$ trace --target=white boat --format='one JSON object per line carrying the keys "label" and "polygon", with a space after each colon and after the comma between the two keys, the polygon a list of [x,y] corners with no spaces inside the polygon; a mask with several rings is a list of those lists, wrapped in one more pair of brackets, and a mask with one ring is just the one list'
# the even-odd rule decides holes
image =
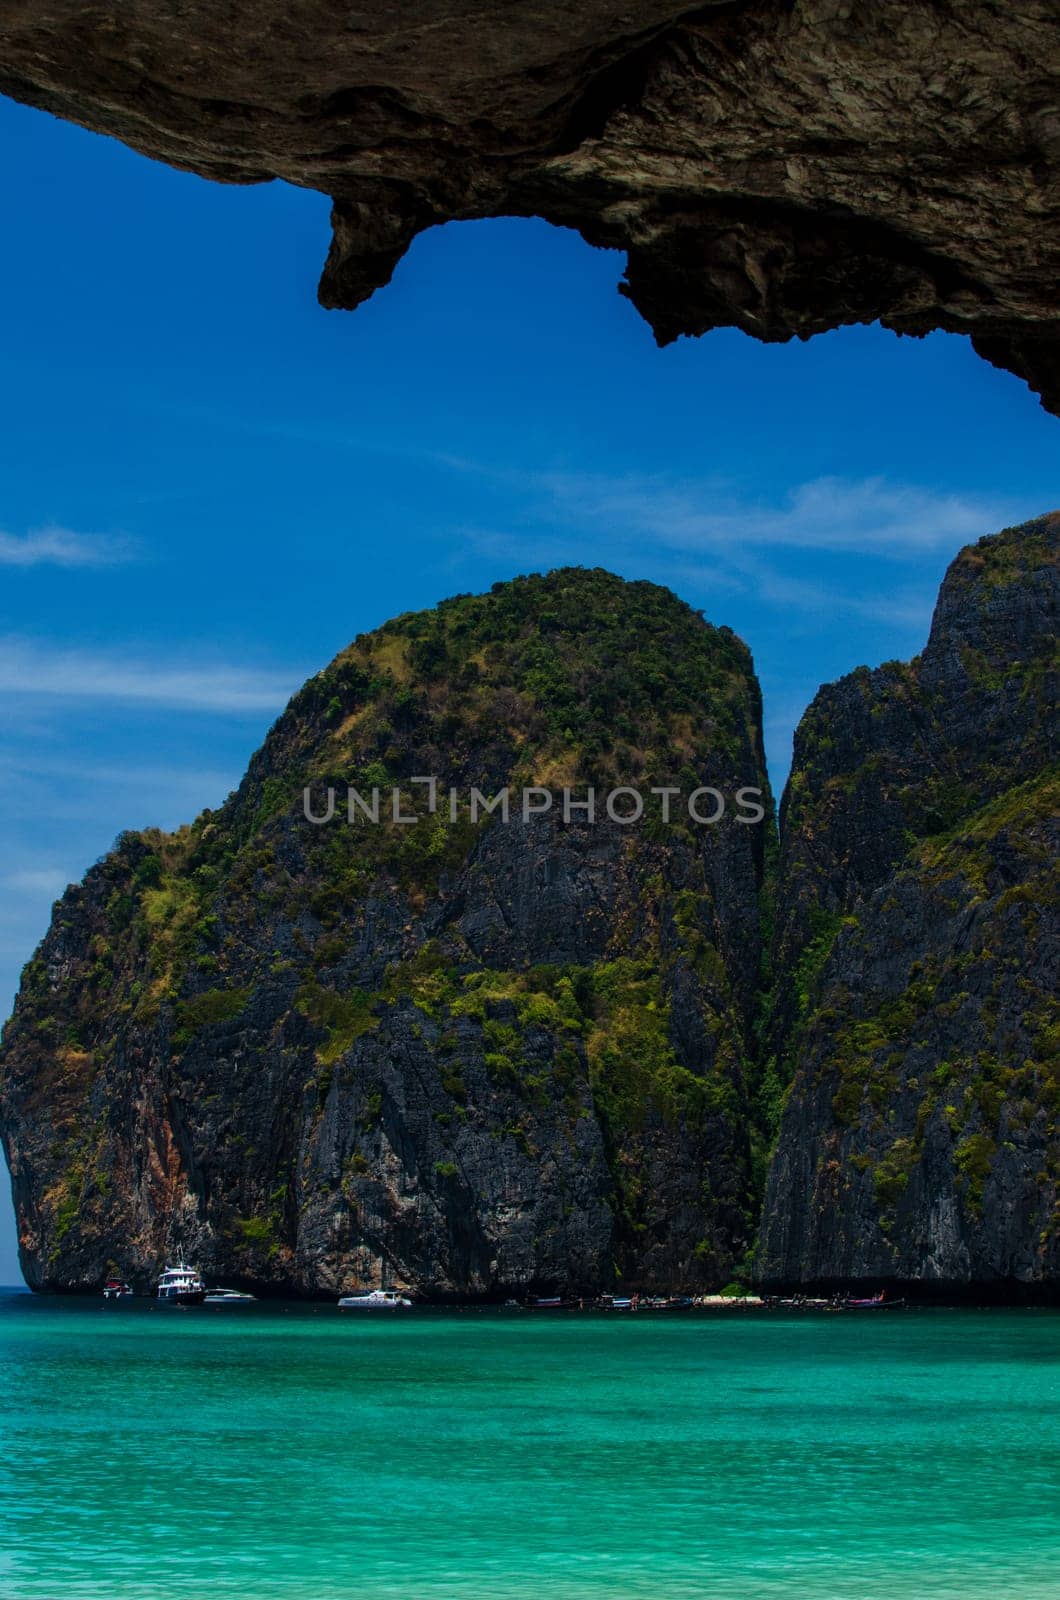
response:
{"label": "white boat", "polygon": [[230,1304],[256,1302],[256,1297],[249,1293],[226,1288],[213,1288],[205,1291],[204,1304]]}
{"label": "white boat", "polygon": [[103,1297],[108,1300],[132,1297],[133,1291],[129,1284],[119,1278],[108,1278],[103,1289]]}
{"label": "white boat", "polygon": [[339,1299],[337,1306],[341,1309],[386,1310],[392,1311],[411,1307],[413,1301],[394,1290],[375,1289],[345,1296]]}
{"label": "white boat", "polygon": [[191,1304],[201,1304],[205,1298],[206,1290],[198,1271],[181,1262],[176,1266],[167,1266],[159,1280],[157,1292],[157,1298],[162,1301],[186,1305]]}

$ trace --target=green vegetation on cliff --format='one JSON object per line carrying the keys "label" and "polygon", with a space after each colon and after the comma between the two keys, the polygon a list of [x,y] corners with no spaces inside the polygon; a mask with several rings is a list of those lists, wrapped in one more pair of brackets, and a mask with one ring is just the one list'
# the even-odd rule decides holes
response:
{"label": "green vegetation on cliff", "polygon": [[[677,807],[669,824],[565,823],[556,812],[528,824],[426,809],[416,776],[489,795],[506,786],[664,785],[766,788],[757,690],[746,646],[662,589],[571,568],[401,617],[357,641],[295,696],[226,805],[175,834],[129,834],[64,903],[4,1043],[4,1121],[33,1165],[45,1249],[29,1265],[40,1281],[79,1283],[135,1233],[145,1258],[178,1243],[224,1269],[273,1282],[318,1288],[387,1257],[405,1278],[441,1292],[480,1292],[515,1283],[723,1281],[748,1248],[755,1213],[746,1077],[759,966],[768,827],[698,827]],[[307,784],[384,791],[380,823],[308,823],[301,795]],[[46,1079],[50,1129],[76,1127],[91,1100],[119,1133],[88,1152],[26,1117],[27,1098]],[[92,1078],[51,1068],[56,1041],[70,1037],[92,1062]],[[407,826],[387,819],[392,785],[421,820]],[[131,1081],[141,1085],[134,1123],[120,1121]],[[114,1179],[107,1199],[88,1174]],[[147,1164],[126,1140],[147,1140]]]}
{"label": "green vegetation on cliff", "polygon": [[[83,1284],[132,1237],[140,1271],[178,1242],[217,1270],[314,1291],[387,1276],[437,1294],[500,1293],[516,1285],[720,1285],[743,1270],[761,1216],[758,1274],[787,1282],[908,1278],[1037,1282],[1060,1277],[1056,971],[1056,520],[1045,519],[964,551],[950,569],[923,655],[854,674],[821,691],[799,728],[779,850],[770,826],[697,828],[682,811],[636,824],[470,816],[467,800],[425,816],[424,775],[460,791],[620,785],[765,789],[758,692],[745,646],[657,587],[568,568],[402,617],[357,640],[293,699],[226,805],[175,834],[129,834],[61,903],[4,1036],[0,1106],[37,1283]],[[301,810],[304,786],[384,792],[381,823],[309,823]],[[386,820],[392,785],[417,824]]]}
{"label": "green vegetation on cliff", "polygon": [[884,1276],[1036,1281],[1060,1274],[1060,1132],[1057,937],[1060,782],[1057,775],[1058,518],[1053,516],[981,541],[956,557],[943,584],[927,648],[911,663],[858,672],[821,692],[797,732],[795,768],[785,797],[771,1041],[787,1082],[784,1115],[766,1199],[759,1262],[765,1276],[792,1281]]}

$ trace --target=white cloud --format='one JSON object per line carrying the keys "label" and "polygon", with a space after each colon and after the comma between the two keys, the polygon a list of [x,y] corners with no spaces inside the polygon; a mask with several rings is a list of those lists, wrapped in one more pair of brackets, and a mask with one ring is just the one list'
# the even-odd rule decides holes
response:
{"label": "white cloud", "polygon": [[608,532],[648,538],[665,549],[688,552],[701,550],[729,554],[746,548],[777,547],[903,555],[954,548],[995,530],[1020,513],[1011,503],[985,496],[947,494],[878,477],[862,480],[822,477],[794,487],[778,504],[752,500],[718,484],[674,482],[664,478],[626,477],[615,479],[593,474],[549,473],[539,480],[560,513]]}
{"label": "white cloud", "polygon": [[[924,631],[930,622],[934,607],[937,585],[933,579],[925,580],[922,586],[908,585],[869,595],[845,592],[834,583],[824,584],[778,572],[760,557],[743,551],[734,553],[730,563],[729,585],[750,591],[761,601],[802,615],[831,617],[840,614],[876,621],[898,629]],[[712,567],[699,578],[695,569],[685,569],[689,580],[711,588],[724,586],[725,576]]]}
{"label": "white cloud", "polygon": [[116,701],[214,713],[249,713],[281,710],[300,680],[296,674],[252,669],[224,664],[196,667],[130,659],[51,647],[11,637],[0,639],[0,693],[29,697],[44,696],[66,700]]}
{"label": "white cloud", "polygon": [[[1031,506],[984,495],[944,493],[879,477],[859,480],[825,477],[805,482],[771,504],[719,480],[692,481],[554,471],[538,474],[502,475],[506,489],[518,489],[525,509],[520,525],[500,533],[496,528],[461,528],[462,543],[482,555],[528,568],[573,564],[616,566],[628,576],[646,574],[698,595],[729,591],[787,613],[793,630],[815,625],[820,618],[841,616],[879,623],[906,634],[920,634],[930,623],[943,561],[970,541],[1034,513]],[[909,566],[909,582],[873,581],[861,563],[866,556]],[[811,578],[789,570],[804,557],[816,561]],[[472,471],[474,466],[453,462],[454,469]]]}
{"label": "white cloud", "polygon": [[[144,790],[172,789],[174,785],[197,791],[212,789],[226,795],[237,783],[239,775],[230,770],[212,768],[190,769],[157,765],[89,764],[80,763],[77,769],[78,782],[125,789],[131,785]],[[33,777],[70,777],[69,761],[27,754],[0,746],[0,777],[4,769]]]}
{"label": "white cloud", "polygon": [[48,526],[22,535],[14,535],[0,531],[0,566],[24,568],[47,565],[69,568],[103,567],[119,564],[133,558],[133,546],[128,539],[97,535],[83,535],[61,527]]}

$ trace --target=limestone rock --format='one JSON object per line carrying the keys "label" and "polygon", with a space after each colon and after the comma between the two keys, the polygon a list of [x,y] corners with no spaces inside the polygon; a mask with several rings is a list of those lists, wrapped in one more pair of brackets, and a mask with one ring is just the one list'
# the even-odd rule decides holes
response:
{"label": "limestone rock", "polygon": [[[177,1248],[212,1276],[248,1282],[267,1292],[325,1293],[386,1278],[429,1296],[497,1296],[522,1290],[722,1282],[752,1243],[755,1215],[746,1065],[758,970],[766,830],[728,816],[714,827],[652,817],[635,826],[549,814],[470,819],[470,786],[493,798],[504,786],[599,787],[658,784],[760,787],[766,795],[758,692],[746,647],[660,588],[573,569],[461,597],[361,638],[292,700],[228,804],[175,835],[129,835],[62,900],[24,983],[0,1051],[0,1123],[12,1173],[26,1277],[33,1287],[91,1288],[113,1263],[142,1286]],[[352,784],[367,801],[380,790],[380,824],[307,821],[302,796]],[[414,826],[385,822],[395,784],[403,815],[422,809]],[[414,778],[438,776],[437,811]],[[457,821],[448,812],[448,788],[458,789]]]}
{"label": "limestone rock", "polygon": [[928,645],[916,660],[859,671],[820,692],[797,730],[793,770],[782,808],[772,1035],[780,1084],[790,1082],[765,1197],[757,1270],[774,1283],[920,1282],[953,1291],[973,1284],[1000,1294],[1055,1287],[1060,1276],[1060,934],[1057,632],[1059,514],[970,545],[953,562],[942,587]]}
{"label": "limestone rock", "polygon": [[1025,378],[1052,411],[1060,410],[1060,112],[1060,14],[1051,0],[1029,0],[1015,8],[990,0],[717,0],[689,10],[666,0],[636,0],[620,10],[596,0],[454,0],[442,13],[415,0],[367,0],[355,9],[314,0],[245,0],[223,7],[200,0],[126,0],[117,9],[71,0],[0,0],[0,90],[110,135],[156,158],[222,181],[253,182],[279,177],[334,197],[334,239],[319,291],[326,306],[353,307],[384,283],[418,231],[449,219],[535,214],[629,253],[625,290],[663,341],[729,324],[767,341],[803,337],[846,323],[876,320],[911,335],[939,328],[969,334],[983,357]]}

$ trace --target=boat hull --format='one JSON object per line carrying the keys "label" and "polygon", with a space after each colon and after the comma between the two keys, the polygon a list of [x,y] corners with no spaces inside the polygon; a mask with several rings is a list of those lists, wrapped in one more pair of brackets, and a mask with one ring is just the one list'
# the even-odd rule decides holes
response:
{"label": "boat hull", "polygon": [[354,1296],[342,1297],[338,1302],[338,1308],[344,1311],[358,1311],[392,1313],[411,1310],[411,1301],[402,1298],[390,1300]]}
{"label": "boat hull", "polygon": [[345,1311],[359,1311],[393,1313],[410,1309],[406,1306],[370,1306],[351,1304],[344,1305],[340,1300],[338,1308]]}

